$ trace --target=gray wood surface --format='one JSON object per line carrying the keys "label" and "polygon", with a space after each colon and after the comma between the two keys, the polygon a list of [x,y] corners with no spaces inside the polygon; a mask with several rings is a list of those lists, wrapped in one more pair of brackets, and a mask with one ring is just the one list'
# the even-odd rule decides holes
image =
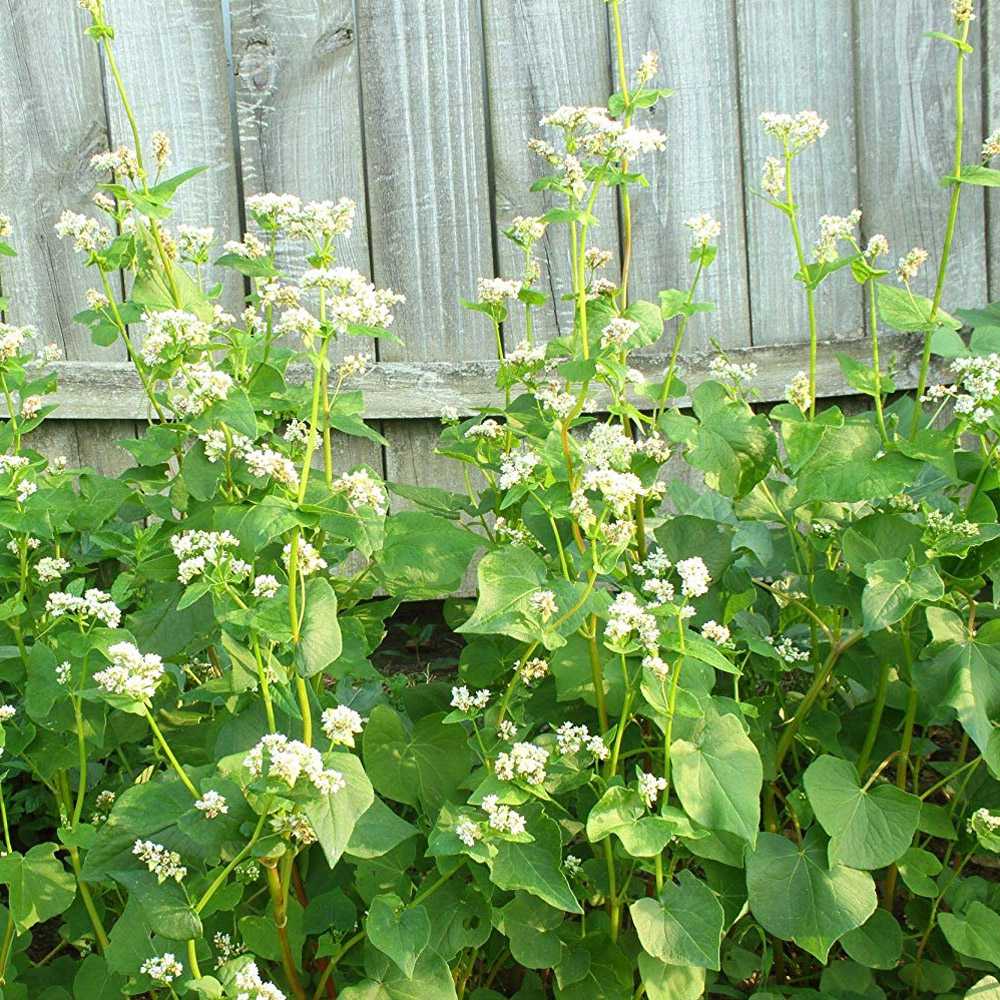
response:
{"label": "gray wood surface", "polygon": [[[690,0],[683,4],[662,3],[658,0],[631,0],[622,8],[627,64],[633,71],[646,51],[659,51],[662,71],[654,83],[677,91],[638,124],[660,128],[668,134],[667,152],[650,157],[637,164],[650,181],[650,188],[632,197],[635,253],[631,281],[633,296],[657,302],[659,290],[690,287],[694,269],[687,258],[692,236],[684,220],[705,212],[722,223],[718,259],[700,284],[697,299],[717,303],[717,311],[699,316],[687,326],[686,344],[702,348],[715,339],[726,348],[750,345],[750,312],[745,224],[746,196],[740,145],[739,88],[734,0]],[[671,343],[674,327],[669,326],[665,340]]]}
{"label": "gray wood surface", "polygon": [[[912,246],[925,246],[931,256],[919,279],[919,291],[929,296],[933,293],[947,221],[949,192],[939,187],[940,178],[953,172],[955,47],[942,41],[920,37],[926,30],[954,31],[947,7],[933,0],[910,0],[885,8],[864,2],[859,5],[858,38],[859,62],[858,85],[859,167],[860,187],[866,212],[863,224],[867,234],[882,232],[889,238],[894,261]],[[967,185],[963,190],[943,302],[945,308],[980,306],[986,302],[984,189]],[[983,105],[981,17],[971,23],[969,42],[977,49],[966,58],[966,92],[965,163],[976,162],[982,142]]]}
{"label": "gray wood surface", "polygon": [[[805,109],[815,110],[831,124],[825,139],[795,158],[793,184],[801,211],[804,244],[810,257],[820,215],[846,215],[858,206],[857,155],[855,136],[852,4],[841,0],[755,0],[736,4],[739,47],[743,163],[747,189],[759,189],[761,169],[767,156],[781,154],[778,142],[763,133],[757,118],[764,111],[795,113]],[[749,279],[753,343],[795,343],[809,340],[803,289],[792,277],[798,269],[787,217],[758,197],[748,194],[747,211]],[[817,295],[820,339],[853,336],[863,328],[861,293],[848,274],[841,273],[824,283]],[[908,50],[916,39],[898,40]]]}
{"label": "gray wood surface", "polygon": [[[501,234],[516,216],[538,216],[555,204],[549,193],[533,193],[529,189],[535,180],[553,170],[526,147],[529,140],[536,137],[558,144],[558,133],[539,124],[542,117],[563,105],[605,105],[613,88],[609,51],[609,35],[605,9],[598,3],[570,3],[560,0],[484,0],[484,26],[490,121],[491,157],[495,195],[494,215],[498,238],[500,269],[504,277],[521,277],[524,254]],[[568,227],[552,226],[536,253],[543,270],[540,286],[553,298],[553,309],[536,310],[535,331],[541,340],[573,329],[573,303],[561,301],[561,296],[572,291]],[[618,278],[619,235],[616,202],[610,192],[603,192],[594,210],[600,224],[590,230],[587,244],[614,252],[616,262],[608,267],[608,278]],[[506,332],[508,345],[523,336],[522,310],[517,310]]]}
{"label": "gray wood surface", "polygon": [[[211,169],[181,190],[174,220],[215,225],[221,241],[238,235],[245,194],[288,190],[309,199],[352,197],[359,203],[358,223],[341,261],[408,295],[396,327],[405,344],[350,341],[336,351],[377,353],[381,364],[363,380],[369,417],[382,423],[391,445],[387,452],[355,439],[337,441],[337,464],[369,463],[398,479],[462,488],[460,470],[431,456],[441,407],[453,404],[465,413],[494,400],[495,345],[488,320],[460,308],[482,275],[514,276],[517,257],[500,233],[515,215],[539,214],[548,202],[527,189],[544,167],[525,147],[543,114],[561,104],[602,104],[617,85],[608,8],[598,0],[194,0],[173,4],[118,1],[108,7],[117,31],[116,51],[145,136],[162,127],[174,141],[172,172],[200,163]],[[764,157],[777,150],[757,124],[760,111],[815,109],[830,121],[829,136],[795,162],[805,241],[811,251],[819,216],[864,208],[863,233],[886,232],[896,257],[918,243],[932,255],[920,289],[929,292],[948,206],[936,180],[950,169],[951,53],[946,45],[921,38],[925,31],[950,29],[944,0],[876,4],[871,0],[628,0],[622,5],[630,69],[649,48],[661,51],[660,81],[678,94],[639,122],[668,132],[668,151],[640,162],[651,188],[635,195],[634,297],[683,286],[688,277],[686,217],[705,210],[724,224],[719,258],[699,297],[719,302],[718,313],[694,317],[684,360],[693,383],[705,376],[709,338],[760,364],[761,399],[781,398],[785,384],[805,363],[806,313],[785,218],[754,196]],[[52,3],[39,18],[37,3],[9,0],[0,23],[0,211],[13,215],[19,259],[1,262],[13,322],[31,323],[68,353],[58,418],[38,438],[48,451],[113,469],[118,441],[146,411],[116,348],[97,348],[72,320],[94,278],[51,228],[64,207],[87,212],[95,180],[88,159],[110,142],[131,141],[93,43],[81,33],[88,19],[73,2]],[[1000,298],[1000,191],[965,191],[945,306],[969,306]],[[979,0],[968,75],[968,162],[974,162],[982,137],[1000,123],[1000,0]],[[820,334],[859,358],[867,355],[861,295],[845,272],[829,280],[819,298]],[[541,249],[547,283],[559,296],[568,288],[567,240],[554,232]],[[618,209],[608,196],[592,241],[620,253]],[[831,349],[821,351],[821,393],[845,392]],[[563,302],[536,324],[543,337],[565,329],[572,308]],[[889,338],[901,359],[900,385],[911,381],[913,340]],[[225,302],[238,306],[244,284],[229,274]],[[509,346],[523,333],[519,314],[504,333]],[[641,365],[652,372],[671,329]]]}
{"label": "gray wood surface", "polygon": [[[444,407],[454,407],[463,415],[473,415],[479,408],[495,405],[503,400],[495,385],[497,361],[424,361],[420,362],[381,362],[355,384],[365,396],[364,416],[371,420],[387,420],[409,428],[440,414]],[[56,366],[60,384],[57,415],[63,420],[89,420],[101,418],[146,418],[148,405],[136,375],[128,363],[61,363]],[[728,351],[733,363],[755,363],[759,369],[753,385],[761,402],[783,399],[786,384],[805,365],[807,345],[766,345]],[[840,352],[862,362],[870,358],[870,342],[860,336],[852,340],[820,343],[818,355],[819,393],[826,397],[845,395],[848,390],[835,356]],[[883,364],[894,369],[896,386],[903,388],[915,386],[921,346],[919,337],[885,332],[881,338]],[[687,352],[681,373],[691,388],[708,378],[711,349]],[[650,378],[661,375],[669,356],[657,354],[637,358],[635,366]],[[420,452],[416,455],[402,458],[390,468],[405,468],[408,461],[418,473],[427,454]],[[289,368],[290,381],[304,383],[311,375],[304,364]],[[601,389],[595,387],[587,408],[598,411],[607,400]],[[637,407],[650,408],[649,400],[635,399]],[[5,412],[0,399],[0,416]],[[424,442],[428,432],[421,430]]]}

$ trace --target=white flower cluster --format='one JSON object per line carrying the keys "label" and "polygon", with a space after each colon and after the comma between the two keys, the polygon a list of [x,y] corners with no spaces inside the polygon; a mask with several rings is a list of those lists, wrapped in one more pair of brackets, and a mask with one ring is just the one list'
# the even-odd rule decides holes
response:
{"label": "white flower cluster", "polygon": [[898,261],[897,270],[897,277],[904,284],[909,285],[917,276],[921,268],[928,258],[928,252],[921,247],[914,247],[903,257]]}
{"label": "white flower cluster", "polygon": [[701,631],[704,638],[720,646],[724,646],[730,643],[731,635],[730,629],[726,626],[720,624],[713,620],[708,620],[703,625]]}
{"label": "white flower cluster", "polygon": [[341,772],[325,768],[320,753],[314,748],[278,733],[273,733],[264,736],[247,754],[242,763],[254,777],[261,777],[266,769],[267,775],[283,781],[291,788],[295,786],[300,776],[304,774],[308,781],[322,794],[333,794],[345,787],[346,783]]}
{"label": "white flower cluster", "polygon": [[179,562],[177,579],[184,584],[188,584],[211,568],[216,568],[238,579],[247,578],[253,570],[249,564],[233,555],[231,551],[239,545],[238,539],[228,531],[219,532],[198,530],[180,532],[170,538],[170,545]]}
{"label": "white flower cluster", "polygon": [[586,464],[600,469],[614,469],[620,471],[626,471],[636,449],[636,445],[620,424],[600,422],[593,425],[586,440],[581,446],[581,456]]}
{"label": "white flower cluster", "polygon": [[686,219],[684,225],[692,231],[694,247],[699,248],[705,248],[714,243],[721,233],[721,223],[709,214],[701,213]]}
{"label": "white flower cluster", "polygon": [[112,232],[106,227],[102,226],[98,220],[66,209],[54,227],[57,235],[60,239],[73,239],[75,250],[86,253],[96,253],[106,249],[112,240]]}
{"label": "white flower cluster", "polygon": [[216,968],[219,968],[228,961],[236,957],[245,951],[245,946],[239,943],[234,943],[229,933],[218,931],[213,936],[213,946],[218,953],[216,961]]}
{"label": "white flower cluster", "polygon": [[181,369],[173,384],[174,390],[172,394],[173,403],[179,412],[191,415],[199,415],[216,402],[226,399],[233,383],[231,376],[220,370],[214,369],[208,361],[199,361]]}
{"label": "white flower cluster", "polygon": [[6,722],[13,718],[16,714],[16,709],[13,705],[2,703],[0,706],[0,722]]}
{"label": "white flower cluster", "polygon": [[506,301],[517,298],[522,288],[522,281],[514,279],[506,279],[498,277],[491,278],[480,278],[478,282],[477,293],[480,302],[493,305],[499,305]]}
{"label": "white flower cluster", "polygon": [[499,832],[517,836],[526,832],[526,822],[525,817],[508,806],[499,802],[497,795],[487,795],[482,800],[481,807],[487,814],[490,827]]}
{"label": "white flower cluster", "polygon": [[187,868],[181,864],[181,857],[177,852],[169,850],[164,846],[148,840],[137,839],[133,844],[132,853],[142,861],[150,872],[156,875],[159,884],[171,879],[180,883],[187,875]]}
{"label": "white flower cluster", "polygon": [[168,985],[183,974],[183,965],[178,961],[173,953],[168,952],[159,956],[155,956],[145,960],[140,967],[140,973],[148,976],[155,981],[164,985]]}
{"label": "white flower cluster", "polygon": [[575,725],[569,721],[561,723],[556,730],[556,742],[560,753],[566,755],[576,754],[585,748],[598,760],[606,760],[610,752],[608,746],[600,735],[590,733],[587,725]]}
{"label": "white flower cluster", "polygon": [[0,362],[8,361],[20,353],[26,341],[34,335],[34,328],[26,326],[18,327],[0,321]]}
{"label": "white flower cluster", "polygon": [[35,572],[40,583],[49,583],[59,579],[70,570],[71,564],[64,557],[41,557],[35,565]]}
{"label": "white flower cluster", "polygon": [[709,361],[709,372],[712,378],[734,388],[739,389],[749,384],[757,377],[758,367],[756,363],[738,364],[721,355],[716,355]]}
{"label": "white flower cluster", "polygon": [[614,646],[622,646],[628,643],[634,633],[645,648],[652,653],[658,647],[660,636],[659,628],[655,618],[648,610],[641,605],[637,597],[630,591],[623,591],[616,596],[609,609],[609,616],[604,632],[605,640]]}
{"label": "white flower cluster", "polygon": [[388,512],[388,496],[383,484],[372,476],[366,469],[359,469],[340,477],[333,482],[332,488],[335,493],[343,493],[352,509],[363,507],[371,507],[380,517]]}
{"label": "white flower cluster", "polygon": [[224,431],[220,429],[212,429],[198,435],[204,446],[206,459],[213,464],[225,456],[230,449],[230,442],[234,454],[246,463],[251,474],[258,478],[271,478],[293,491],[297,490],[299,485],[299,475],[295,463],[285,455],[262,443],[256,443],[246,436],[232,431],[228,441]]}
{"label": "white flower cluster", "polygon": [[504,359],[507,364],[533,369],[544,362],[546,350],[544,345],[532,345],[526,340],[521,340],[514,349],[507,351]]}
{"label": "white flower cluster", "polygon": [[96,588],[90,588],[81,596],[63,592],[52,592],[46,599],[45,611],[52,618],[67,616],[73,617],[81,621],[90,618],[114,629],[119,626],[122,612],[113,601],[109,594]]}
{"label": "white flower cluster", "polygon": [[638,498],[657,494],[661,491],[658,483],[651,487],[644,487],[639,477],[632,472],[621,472],[608,467],[601,468],[588,468],[584,473],[582,479],[583,490],[601,493],[602,498],[617,518],[622,518],[627,516],[632,506]]}
{"label": "white flower cluster", "polygon": [[871,261],[883,256],[887,256],[890,252],[890,247],[888,239],[884,234],[877,233],[871,236],[864,252],[866,257]]}
{"label": "white flower cluster", "polygon": [[529,742],[519,742],[514,744],[509,752],[503,752],[498,755],[495,765],[495,775],[501,780],[508,781],[519,779],[531,785],[541,785],[547,777],[546,766],[549,756],[548,751]]}
{"label": "white flower cluster", "polygon": [[550,590],[538,590],[530,595],[528,603],[531,612],[541,618],[544,623],[550,620],[558,611],[558,606],[554,592]]}
{"label": "white flower cluster", "polygon": [[966,520],[956,520],[955,514],[950,512],[946,513],[938,510],[931,509],[926,512],[926,523],[929,532],[938,539],[949,535],[967,538],[977,538],[980,534],[980,527],[977,523]]}
{"label": "white flower cluster", "polygon": [[823,215],[819,221],[820,235],[814,249],[814,259],[820,263],[831,263],[840,258],[838,244],[842,241],[855,243],[855,231],[862,217],[862,211],[856,208],[846,217],[830,215]]}
{"label": "white flower cluster", "polygon": [[502,436],[504,432],[504,428],[495,420],[488,418],[480,423],[472,426],[467,429],[464,436],[468,439],[474,439],[481,438],[489,440],[495,440]]}
{"label": "white flower cluster", "polygon": [[785,163],[776,157],[768,156],[764,163],[761,179],[761,186],[764,192],[774,199],[781,198],[785,193],[787,174]]}
{"label": "white flower cluster", "polygon": [[347,706],[339,705],[324,710],[321,717],[321,724],[324,732],[332,744],[355,747],[355,736],[361,733],[363,729],[363,719],[359,713]]}
{"label": "white flower cluster", "polygon": [[518,668],[518,673],[523,683],[529,685],[534,682],[544,679],[549,674],[549,668],[548,664],[544,659],[538,658],[531,658],[521,663]]}
{"label": "white flower cluster", "polygon": [[454,830],[455,834],[462,843],[471,848],[481,839],[482,834],[480,825],[466,816],[456,826]]}
{"label": "white flower cluster", "polygon": [[[297,572],[304,577],[311,575],[327,568],[328,564],[312,544],[300,538],[298,543]],[[287,544],[282,548],[286,566],[288,569],[291,550],[291,545]]]}
{"label": "white flower cluster", "polygon": [[203,813],[207,819],[212,819],[228,813],[229,809],[226,798],[217,791],[211,789],[203,793],[202,797],[195,801],[194,808]]}
{"label": "white flower cluster", "polygon": [[964,24],[970,22],[975,19],[975,4],[974,0],[952,0],[951,5],[951,13],[953,18],[957,24]]}
{"label": "white flower cluster", "polygon": [[469,714],[482,711],[488,706],[491,696],[490,689],[483,689],[471,694],[467,686],[452,686],[451,706],[462,712]]}
{"label": "white flower cluster", "polygon": [[666,145],[666,137],[660,130],[634,127],[611,118],[604,107],[589,107],[564,106],[541,119],[540,126],[559,128],[590,156],[609,161],[632,160],[642,154],[663,150]]}
{"label": "white flower cluster", "polygon": [[271,828],[280,835],[291,839],[304,846],[314,843],[318,840],[317,835],[306,815],[297,809],[289,812],[283,812],[272,817],[270,821]]}
{"label": "white flower cluster", "polygon": [[285,994],[272,983],[261,978],[257,965],[251,961],[242,967],[235,977],[235,984],[238,991],[235,1000],[287,1000]]}
{"label": "white flower cluster", "polygon": [[610,348],[623,349],[629,341],[640,329],[640,324],[636,321],[623,317],[615,317],[603,328],[601,338],[601,346],[606,349]]}
{"label": "white flower cluster", "polygon": [[343,381],[353,378],[361,377],[369,370],[371,363],[369,356],[363,353],[359,353],[345,356],[336,366],[336,373],[338,380]]}
{"label": "white flower cluster", "polygon": [[997,128],[984,140],[981,151],[981,156],[984,163],[988,163],[991,160],[1000,157],[1000,128]]}
{"label": "white flower cluster", "polygon": [[98,795],[95,801],[95,806],[91,818],[92,825],[99,825],[107,820],[110,814],[116,800],[116,794],[109,790],[103,790]]}
{"label": "white flower cluster", "polygon": [[801,371],[794,376],[792,380],[785,388],[785,396],[787,401],[803,412],[807,411],[811,405],[810,383],[808,373]]}
{"label": "white flower cluster", "polygon": [[183,356],[192,349],[203,349],[209,344],[211,337],[211,327],[191,313],[180,310],[145,312],[142,318],[147,326],[147,333],[142,345],[141,353],[144,361],[150,365],[157,365]]}
{"label": "white flower cluster", "polygon": [[252,593],[255,598],[271,599],[279,592],[280,584],[277,578],[271,574],[260,574],[255,577],[252,586]]}
{"label": "white flower cluster", "polygon": [[781,142],[789,152],[796,154],[819,140],[827,133],[829,126],[814,110],[804,110],[794,115],[785,113],[765,112],[760,115],[760,121],[765,133]]}
{"label": "white flower cluster", "polygon": [[653,808],[660,793],[666,789],[667,783],[664,777],[655,775],[648,772],[643,772],[638,777],[638,786],[639,792],[649,809]]}
{"label": "white flower cluster", "polygon": [[707,593],[711,582],[711,577],[706,565],[701,557],[696,556],[678,561],[676,569],[681,578],[682,592],[685,597],[699,597]]}
{"label": "white flower cluster", "polygon": [[154,653],[142,654],[131,642],[121,642],[108,647],[110,666],[94,674],[94,680],[101,688],[110,693],[128,697],[141,701],[148,701],[152,699],[164,673],[162,658]]}
{"label": "white flower cluster", "polygon": [[264,193],[247,198],[247,209],[262,227],[269,230],[282,229],[289,237],[321,243],[334,237],[349,236],[352,230],[356,213],[356,202],[344,196],[335,202],[327,200],[303,203],[299,197],[291,194]]}
{"label": "white flower cluster", "polygon": [[361,326],[383,329],[390,327],[394,320],[393,307],[405,301],[405,297],[387,289],[378,289],[363,274],[351,268],[339,266],[333,268],[309,270],[302,276],[302,286],[308,288],[320,288],[325,290],[326,320],[336,332],[344,333],[351,326]]}
{"label": "white flower cluster", "polygon": [[767,641],[771,644],[779,658],[787,664],[792,664],[809,661],[809,651],[799,648],[791,638],[787,636],[782,636],[776,640],[770,636]]}
{"label": "white flower cluster", "polygon": [[958,386],[962,391],[955,396],[955,411],[970,418],[974,423],[984,423],[993,416],[1000,401],[1000,355],[994,353],[987,356],[954,359],[950,368],[958,378]]}
{"label": "white flower cluster", "polygon": [[507,453],[501,458],[498,485],[500,489],[506,490],[525,482],[530,478],[535,468],[541,461],[540,456],[526,445],[522,444],[518,449]]}
{"label": "white flower cluster", "polygon": [[197,264],[203,264],[207,262],[210,248],[215,238],[215,230],[212,226],[200,227],[184,224],[177,226],[177,240],[178,248],[182,258]]}

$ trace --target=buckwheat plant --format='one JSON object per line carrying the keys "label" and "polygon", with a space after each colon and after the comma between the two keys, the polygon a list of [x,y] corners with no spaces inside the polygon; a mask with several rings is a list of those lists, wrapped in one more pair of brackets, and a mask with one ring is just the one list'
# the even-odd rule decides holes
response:
{"label": "buckwheat plant", "polygon": [[[1000,566],[1000,347],[998,306],[944,311],[947,269],[963,187],[997,187],[997,132],[964,164],[964,70],[975,3],[951,2],[952,29],[932,36],[955,49],[955,155],[933,297],[919,295],[931,253],[898,234],[865,233],[861,206],[830,206],[808,244],[793,181],[796,161],[844,123],[810,111],[760,114],[777,148],[762,167],[761,194],[786,215],[808,309],[808,364],[772,409],[752,405],[758,373],[751,351],[713,358],[700,385],[684,371],[688,327],[713,306],[697,296],[724,236],[712,203],[688,219],[688,269],[652,303],[632,295],[632,200],[646,184],[640,170],[671,141],[639,113],[666,99],[655,52],[628,68],[620,0],[607,0],[618,83],[606,106],[553,108],[530,144],[551,209],[510,223],[520,274],[484,276],[465,304],[488,321],[497,341],[497,403],[472,413],[447,412],[437,452],[464,464],[468,493],[385,483],[368,468],[341,469],[336,431],[385,442],[361,420],[362,351],[332,347],[348,337],[388,337],[400,297],[337,261],[356,211],[348,199],[308,202],[288,193],[250,196],[245,234],[173,223],[173,198],[200,170],[170,173],[171,138],[137,127],[101,0],[79,3],[131,129],[131,143],[95,156],[95,211],[52,220],[95,280],[78,319],[101,345],[122,343],[149,404],[149,426],[126,446],[135,464],[115,479],[44,458],[31,444],[56,386],[58,353],[29,328],[0,323],[0,529],[0,883],[6,887],[0,962],[4,997],[170,996],[236,1000],[458,998],[947,997],[993,997],[1000,935],[1000,641],[994,589]],[[453,596],[478,554],[476,596],[444,605],[462,653],[417,677],[380,675],[376,654],[399,602]],[[844,378],[873,405],[862,413],[821,406],[816,363],[824,325],[814,292],[827,279],[863,285],[872,362],[842,355]],[[567,226],[573,328],[546,343],[535,336],[537,310],[552,308],[538,244],[557,226]],[[921,336],[916,396],[907,395],[885,346]],[[602,249],[595,208],[613,198],[620,209],[621,252]],[[235,272],[246,302],[227,312],[217,268]],[[17,242],[0,216],[0,265]],[[389,514],[389,492],[408,500],[410,510]]]}

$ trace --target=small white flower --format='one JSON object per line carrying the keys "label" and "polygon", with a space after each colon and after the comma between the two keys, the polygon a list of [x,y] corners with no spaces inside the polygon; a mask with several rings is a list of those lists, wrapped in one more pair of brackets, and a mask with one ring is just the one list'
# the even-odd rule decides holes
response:
{"label": "small white flower", "polygon": [[280,584],[276,577],[270,574],[261,574],[254,578],[252,593],[255,598],[272,598],[277,594]]}
{"label": "small white flower", "polygon": [[0,722],[6,722],[11,720],[16,714],[16,709],[13,705],[7,704],[0,704]]}
{"label": "small white flower", "polygon": [[666,789],[667,785],[665,778],[648,772],[644,772],[639,775],[638,779],[639,791],[647,806],[647,808],[652,809],[660,793]]}
{"label": "small white flower", "polygon": [[775,200],[784,196],[786,184],[786,168],[784,162],[776,157],[770,156],[765,161],[762,173],[761,186],[765,193]]}
{"label": "small white flower", "polygon": [[800,152],[823,137],[830,126],[813,110],[804,110],[794,115],[782,113],[765,112],[760,115],[760,121],[766,134],[781,141],[792,154]]}
{"label": "small white flower", "polygon": [[173,953],[168,952],[161,955],[150,958],[144,961],[140,967],[140,973],[147,975],[155,981],[164,985],[168,985],[183,974],[183,965],[178,961]]}
{"label": "small white flower", "polygon": [[518,671],[521,678],[524,683],[529,685],[534,682],[542,679],[548,675],[549,671],[548,663],[544,659],[538,658],[533,658],[524,662],[519,666]]}
{"label": "small white flower", "polygon": [[321,717],[323,731],[333,744],[354,747],[356,743],[354,737],[363,731],[363,719],[359,713],[347,706],[339,705],[338,706],[324,710]]}
{"label": "small white flower", "polygon": [[132,853],[138,857],[146,866],[149,871],[157,876],[157,881],[161,884],[169,879],[181,882],[187,874],[187,868],[181,864],[180,854],[169,850],[164,846],[148,840],[137,839],[133,845]]}
{"label": "small white flower", "polygon": [[540,617],[543,622],[550,620],[558,611],[558,607],[554,592],[550,590],[537,590],[529,597],[529,607],[532,612]]}
{"label": "small white flower", "polygon": [[721,233],[721,223],[709,214],[703,213],[686,219],[684,225],[692,231],[694,246],[698,248],[704,248],[713,243]]}
{"label": "small white flower", "polygon": [[48,583],[59,579],[70,570],[71,565],[66,559],[59,557],[41,557],[35,565],[35,572],[40,583]]}
{"label": "small white flower", "polygon": [[164,673],[162,658],[155,653],[143,654],[131,643],[121,642],[108,647],[108,654],[111,661],[110,666],[94,674],[94,680],[101,688],[110,693],[128,697],[141,701],[151,700]]}
{"label": "small white flower", "polygon": [[[298,572],[305,577],[327,568],[327,562],[310,543],[300,538],[298,545],[298,554],[297,558]],[[283,548],[283,552],[286,568],[288,567],[291,550],[291,544],[286,544]]]}
{"label": "small white flower", "polygon": [[496,795],[488,795],[483,798],[481,806],[488,816],[489,826],[499,832],[518,836],[526,831],[526,821],[524,816],[506,805],[499,803]]}
{"label": "small white flower", "polygon": [[322,794],[334,794],[347,786],[343,775],[336,770],[325,768],[320,754],[316,749],[296,740],[292,740],[280,733],[273,733],[262,737],[244,758],[243,764],[254,777],[266,775],[281,780],[291,788],[295,786],[300,776],[304,774],[308,781]]}
{"label": "small white flower", "polygon": [[205,814],[206,818],[211,819],[227,813],[229,809],[228,804],[224,796],[216,790],[207,790],[194,804],[195,808]]}
{"label": "small white flower", "polygon": [[522,285],[521,281],[498,278],[480,278],[478,285],[478,297],[481,302],[489,304],[500,304],[507,300],[514,299],[519,295]]}
{"label": "small white flower", "polygon": [[785,388],[785,397],[789,402],[803,412],[809,410],[811,403],[810,384],[808,375],[801,370],[795,375],[790,383]]}
{"label": "small white flower", "polygon": [[471,713],[484,710],[489,703],[491,693],[489,689],[483,689],[473,694],[465,685],[452,687],[451,706],[462,712]]}
{"label": "small white flower", "polygon": [[459,840],[468,847],[472,848],[481,838],[481,833],[479,825],[467,818],[463,818],[456,826],[454,831]]}
{"label": "small white flower", "polygon": [[498,755],[495,765],[495,774],[501,780],[510,781],[516,778],[524,780],[527,784],[536,785],[543,784],[547,776],[546,763],[549,757],[548,751],[531,743],[519,742],[512,745],[511,752],[503,752]]}
{"label": "small white flower", "polygon": [[682,593],[687,597],[698,597],[707,593],[711,579],[707,566],[700,557],[695,556],[678,562],[676,568],[682,580]]}
{"label": "small white flower", "polygon": [[236,988],[240,991],[237,995],[236,1000],[286,1000],[285,994],[272,983],[262,979],[259,973],[257,965],[253,962],[249,962],[241,968],[235,977]]}
{"label": "small white flower", "polygon": [[730,642],[731,634],[730,629],[726,626],[720,624],[713,620],[705,621],[702,627],[702,633],[703,637],[719,645],[725,645]]}
{"label": "small white flower", "polygon": [[927,260],[929,255],[927,251],[920,247],[915,247],[899,260],[897,267],[897,276],[901,282],[908,285],[915,279],[920,269]]}

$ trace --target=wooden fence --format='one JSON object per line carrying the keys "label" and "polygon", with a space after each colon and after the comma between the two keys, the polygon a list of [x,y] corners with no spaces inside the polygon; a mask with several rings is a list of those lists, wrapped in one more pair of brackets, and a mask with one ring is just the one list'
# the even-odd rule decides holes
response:
{"label": "wooden fence", "polygon": [[[358,224],[343,260],[408,296],[396,328],[406,345],[380,344],[378,367],[366,381],[368,412],[391,443],[384,453],[356,439],[340,446],[343,465],[366,461],[399,480],[444,485],[455,478],[448,464],[430,455],[442,404],[467,409],[492,398],[492,333],[484,319],[459,308],[482,275],[505,274],[515,261],[500,232],[514,215],[539,213],[545,199],[528,191],[540,164],[524,148],[545,112],[559,104],[604,103],[613,85],[608,8],[592,0],[107,0],[122,70],[146,134],[159,127],[172,136],[176,169],[207,163],[209,171],[184,188],[175,221],[213,225],[223,240],[240,234],[245,195],[284,190],[314,199],[348,195],[359,203]],[[898,254],[915,244],[940,247],[945,203],[936,181],[950,170],[951,47],[922,37],[925,30],[949,28],[946,0],[625,0],[627,50],[632,65],[648,48],[661,51],[664,83],[678,92],[650,117],[670,137],[668,151],[643,163],[651,188],[636,199],[634,292],[646,296],[687,281],[685,217],[706,210],[723,221],[720,258],[704,290],[720,309],[693,322],[685,361],[697,377],[710,339],[760,363],[762,398],[777,398],[804,361],[805,321],[784,218],[751,194],[769,146],[755,122],[760,111],[814,108],[832,123],[828,137],[797,164],[805,219],[863,207],[865,233],[885,232]],[[94,46],[82,33],[86,17],[71,0],[8,0],[0,24],[0,210],[13,215],[20,257],[5,268],[11,322],[32,323],[65,349],[63,406],[46,430],[48,450],[110,470],[124,463],[114,441],[132,432],[146,410],[120,354],[90,344],[87,331],[72,321],[92,280],[52,228],[62,209],[87,210],[95,179],[88,165],[91,154],[127,139],[127,129]],[[1000,194],[970,188],[963,198],[946,305],[972,306],[1000,296]],[[1000,125],[1000,0],[981,0],[969,65],[968,142],[975,151],[989,122]],[[822,336],[851,352],[867,351],[860,290],[844,275],[825,284],[821,298]],[[547,279],[561,293],[567,281],[566,247],[554,233],[543,248]],[[620,226],[611,200],[598,208],[600,245],[618,251]],[[831,396],[845,390],[829,348],[821,358],[821,391]],[[899,336],[891,341],[902,364],[900,383],[912,385],[913,341]],[[540,322],[550,334],[569,322],[561,306]],[[236,307],[243,290],[230,274],[224,295]]]}

